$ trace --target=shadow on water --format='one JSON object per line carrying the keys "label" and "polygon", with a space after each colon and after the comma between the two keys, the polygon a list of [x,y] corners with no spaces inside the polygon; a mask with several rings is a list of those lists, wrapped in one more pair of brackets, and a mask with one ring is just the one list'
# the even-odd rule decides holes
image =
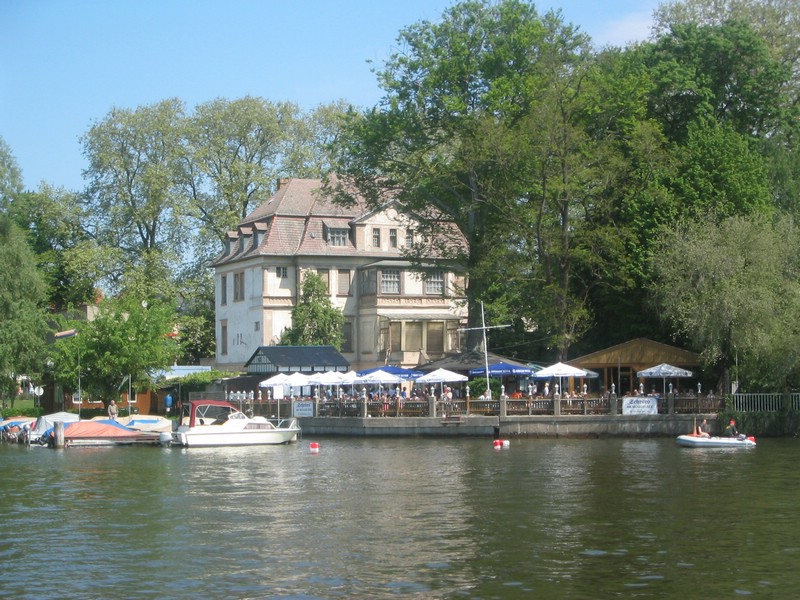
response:
{"label": "shadow on water", "polygon": [[797,440],[763,440],[755,450],[680,448],[669,439],[617,440],[514,440],[508,449],[495,450],[490,440],[372,439],[322,439],[320,453],[310,453],[307,442],[277,447],[201,449],[113,448],[55,450],[0,446],[5,475],[0,510],[5,536],[0,545],[0,593],[21,598],[196,598],[473,597],[646,598],[758,596],[792,597],[799,584],[796,498],[800,480],[795,468]]}

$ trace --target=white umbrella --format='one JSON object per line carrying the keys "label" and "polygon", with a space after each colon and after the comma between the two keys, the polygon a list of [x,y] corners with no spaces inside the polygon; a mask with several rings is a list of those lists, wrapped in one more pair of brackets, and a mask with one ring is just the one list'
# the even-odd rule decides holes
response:
{"label": "white umbrella", "polygon": [[308,383],[318,385],[338,385],[342,383],[343,374],[333,371],[315,373],[308,377]]}
{"label": "white umbrella", "polygon": [[689,378],[693,377],[692,371],[691,371],[665,363],[660,364],[637,372],[638,377],[643,378],[662,378],[663,393],[666,395],[666,378]]}
{"label": "white umbrella", "polygon": [[276,387],[286,385],[286,381],[289,377],[284,373],[280,373],[270,378],[259,383],[259,387]]}
{"label": "white umbrella", "polygon": [[437,383],[442,384],[446,382],[459,382],[468,381],[468,377],[461,374],[441,368],[424,375],[416,379],[415,383],[428,383],[435,384]]}
{"label": "white umbrella", "polygon": [[342,378],[339,385],[350,385],[355,384],[358,377],[357,373],[352,370],[342,374]]}
{"label": "white umbrella", "polygon": [[378,370],[356,378],[355,383],[370,384],[376,384],[393,383],[397,384],[405,381],[400,377],[382,370]]}
{"label": "white umbrella", "polygon": [[415,383],[432,383],[459,382],[468,381],[468,377],[464,375],[455,372],[440,368],[416,379]]}
{"label": "white umbrella", "polygon": [[535,373],[534,377],[539,378],[547,378],[556,377],[560,378],[565,377],[587,377],[587,371],[583,369],[580,369],[564,363],[560,362],[544,368]]}
{"label": "white umbrella", "polygon": [[544,378],[548,379],[554,377],[559,379],[559,393],[563,394],[563,387],[561,384],[561,379],[565,377],[587,377],[587,371],[582,369],[577,368],[559,361],[558,363],[542,369],[534,374],[534,378]]}
{"label": "white umbrella", "polygon": [[670,365],[666,363],[663,363],[637,372],[637,376],[646,378],[655,377],[669,378],[667,377],[684,378],[689,378],[693,376],[692,371]]}

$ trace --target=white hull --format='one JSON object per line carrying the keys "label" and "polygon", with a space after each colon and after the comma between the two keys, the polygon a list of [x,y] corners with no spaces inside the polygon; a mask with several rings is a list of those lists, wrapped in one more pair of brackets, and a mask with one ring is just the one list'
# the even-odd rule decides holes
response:
{"label": "white hull", "polygon": [[243,445],[272,445],[285,444],[297,441],[299,429],[286,429],[278,428],[268,431],[256,431],[250,432],[244,431],[236,432],[202,431],[206,427],[202,427],[189,431],[176,431],[172,433],[173,443],[186,447],[238,446]]}
{"label": "white hull", "polygon": [[258,416],[252,419],[231,419],[221,424],[197,425],[193,427],[183,426],[178,427],[176,431],[172,432],[172,443],[186,447],[240,446],[249,445],[270,445],[285,444],[297,441],[300,430],[296,420],[292,419],[280,426],[276,426],[271,422]]}
{"label": "white hull", "polygon": [[680,445],[687,447],[701,447],[718,448],[722,447],[745,448],[755,447],[756,443],[754,439],[750,437],[746,438],[724,437],[704,437],[688,434],[686,435],[681,435],[676,438],[676,442]]}

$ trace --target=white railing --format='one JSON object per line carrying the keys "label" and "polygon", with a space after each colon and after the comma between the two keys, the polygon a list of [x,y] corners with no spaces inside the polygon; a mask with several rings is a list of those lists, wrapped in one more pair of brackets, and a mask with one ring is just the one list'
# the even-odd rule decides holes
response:
{"label": "white railing", "polygon": [[[733,397],[733,407],[735,411],[742,412],[775,412],[783,410],[784,394],[778,393],[751,393],[747,394],[735,394]],[[790,404],[789,408],[792,410],[800,410],[800,393],[790,393]]]}

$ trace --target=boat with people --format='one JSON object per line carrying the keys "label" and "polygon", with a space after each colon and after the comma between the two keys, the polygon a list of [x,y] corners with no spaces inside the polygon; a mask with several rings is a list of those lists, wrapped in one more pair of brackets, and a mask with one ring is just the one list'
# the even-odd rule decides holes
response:
{"label": "boat with people", "polygon": [[729,448],[751,448],[756,446],[756,442],[754,437],[741,434],[732,437],[724,436],[711,436],[700,434],[685,434],[677,436],[676,441],[679,445],[686,447],[695,447],[718,448],[724,447]]}
{"label": "boat with people", "polygon": [[272,445],[296,442],[301,430],[296,418],[278,420],[277,423],[260,416],[250,417],[228,402],[219,400],[192,400],[182,405],[178,427],[171,434],[171,442],[176,445],[187,447],[204,447],[250,445]]}

